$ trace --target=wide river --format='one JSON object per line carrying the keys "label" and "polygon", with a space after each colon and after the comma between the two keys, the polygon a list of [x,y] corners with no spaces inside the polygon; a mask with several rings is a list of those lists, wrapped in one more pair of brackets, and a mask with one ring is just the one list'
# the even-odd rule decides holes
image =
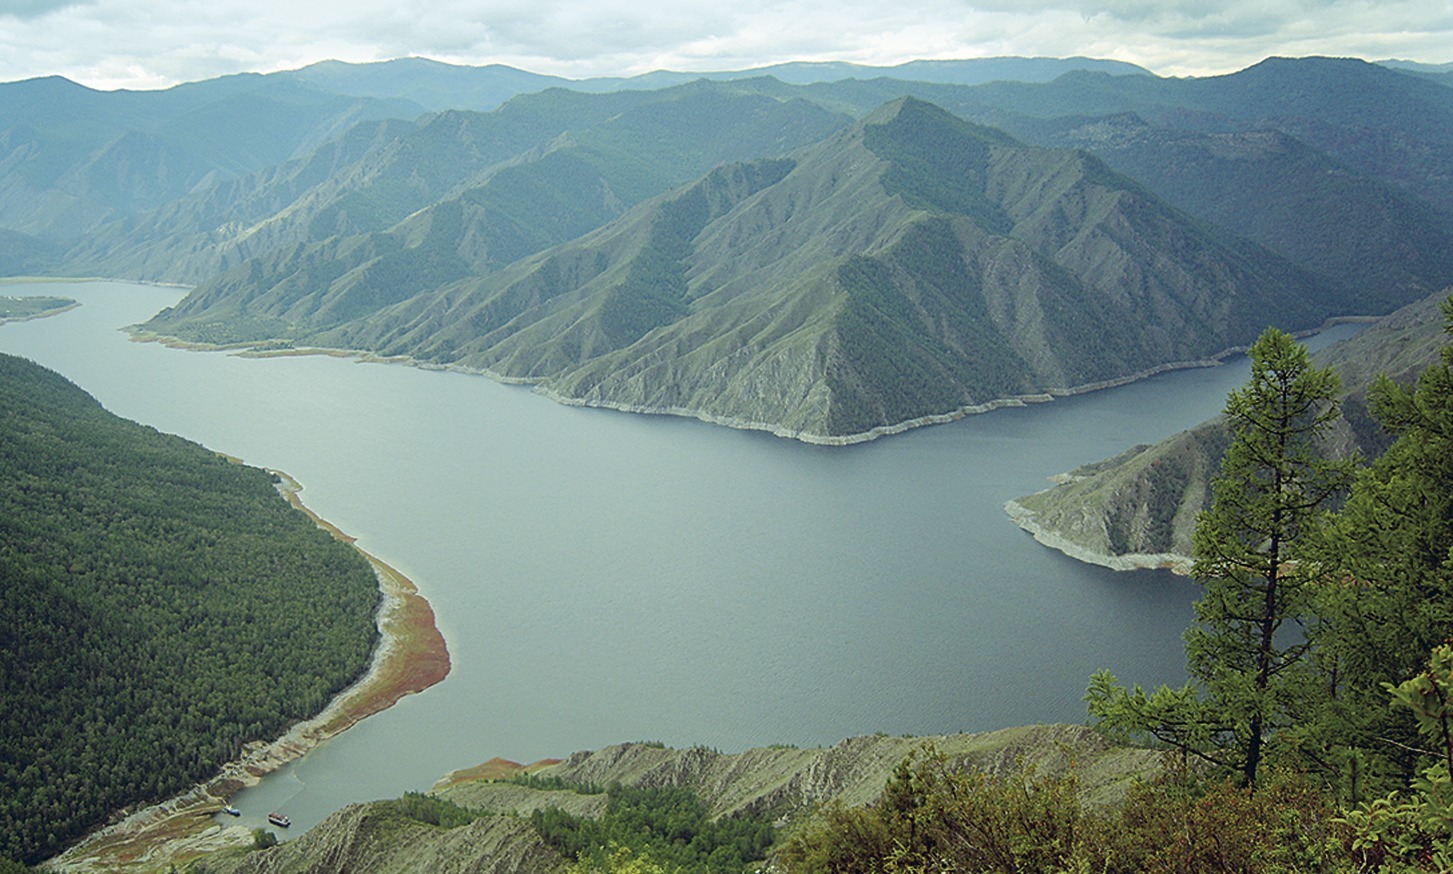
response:
{"label": "wide river", "polygon": [[291,814],[294,836],[346,803],[425,789],[446,772],[500,756],[524,762],[634,739],[734,751],[765,744],[823,745],[860,733],[932,734],[1085,718],[1081,698],[1091,671],[1108,666],[1123,679],[1148,685],[1184,680],[1181,637],[1197,587],[1164,571],[1113,572],[1075,562],[1037,544],[1005,517],[1004,501],[1047,486],[1046,477],[1188,427],[1219,411],[1228,390],[1246,380],[1245,363],[1168,374],[1114,390],[977,416],[851,447],[822,447],[675,418],[570,407],[481,377],[324,357],[253,359],[131,342],[120,330],[179,300],[181,290],[115,282],[0,284],[0,293],[71,295],[84,305],[57,317],[0,326],[0,350],[28,357],[64,374],[118,414],[297,477],[308,505],[413,579],[435,609],[454,664],[447,680],[358,725],[235,798],[252,826],[270,809]]}

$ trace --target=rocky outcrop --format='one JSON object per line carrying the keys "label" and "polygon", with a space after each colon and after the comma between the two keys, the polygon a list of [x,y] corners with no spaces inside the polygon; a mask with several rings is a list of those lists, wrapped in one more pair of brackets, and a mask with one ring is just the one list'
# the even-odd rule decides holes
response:
{"label": "rocky outcrop", "polygon": [[[1192,562],[1192,536],[1199,512],[1210,504],[1212,483],[1231,438],[1223,418],[1218,417],[1150,446],[1139,446],[1107,460],[1056,477],[1057,486],[1007,502],[1004,509],[1016,523],[1043,544],[1084,562],[1122,570],[1156,566],[1187,572]],[[1445,291],[1398,310],[1351,339],[1335,344],[1314,356],[1316,364],[1336,368],[1342,379],[1342,415],[1324,439],[1323,452],[1332,456],[1379,455],[1390,439],[1368,412],[1367,387],[1380,374],[1399,382],[1411,382],[1422,369],[1435,361],[1444,338],[1438,306],[1449,294]]]}
{"label": "rocky outcrop", "polygon": [[406,872],[469,872],[473,874],[514,874],[557,870],[565,861],[541,841],[528,819],[512,816],[484,816],[465,826],[446,829],[398,816],[377,805],[352,805],[335,814],[298,839],[266,851],[215,857],[206,861],[206,870],[245,874],[291,874],[295,872],[349,872],[355,874]]}
{"label": "rocky outcrop", "polygon": [[[203,861],[207,871],[234,874],[287,874],[291,872],[539,872],[560,869],[565,861],[539,841],[524,814],[550,804],[583,816],[600,815],[607,796],[556,788],[534,788],[553,784],[604,787],[616,782],[639,787],[687,787],[698,793],[714,816],[766,815],[785,825],[832,801],[859,806],[875,800],[899,763],[930,746],[960,766],[1002,775],[1031,764],[1039,774],[1057,774],[1074,767],[1085,802],[1097,805],[1118,799],[1133,781],[1160,772],[1160,753],[1114,746],[1085,726],[1047,725],[927,738],[879,735],[851,738],[827,748],[769,747],[729,755],[702,747],[679,750],[634,742],[573,754],[557,763],[510,769],[484,766],[448,776],[431,791],[439,797],[484,815],[469,825],[447,830],[404,818],[386,802],[349,806],[295,841],[264,851],[218,854]],[[497,778],[519,770],[540,778],[532,786]]]}

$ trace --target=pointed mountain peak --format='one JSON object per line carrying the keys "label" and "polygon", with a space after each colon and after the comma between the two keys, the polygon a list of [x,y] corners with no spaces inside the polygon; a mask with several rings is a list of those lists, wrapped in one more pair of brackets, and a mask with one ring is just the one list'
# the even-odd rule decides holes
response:
{"label": "pointed mountain peak", "polygon": [[968,122],[933,104],[906,96],[881,107],[863,121],[860,128],[863,145],[887,166],[881,181],[889,193],[903,195],[914,207],[968,215],[997,232],[1006,232],[1012,223],[984,191],[994,148],[1003,147],[1029,149],[1005,133]]}
{"label": "pointed mountain peak", "polygon": [[944,110],[932,103],[910,96],[904,96],[891,101],[881,106],[868,115],[862,122],[866,125],[878,125],[892,123],[906,114],[910,116],[921,113],[949,115]]}
{"label": "pointed mountain peak", "polygon": [[906,95],[883,105],[862,120],[863,129],[882,128],[881,132],[895,139],[913,139],[923,141],[934,141],[945,137],[977,140],[984,144],[1005,145],[1017,144],[1016,140],[999,130],[974,124],[963,119],[932,103]]}

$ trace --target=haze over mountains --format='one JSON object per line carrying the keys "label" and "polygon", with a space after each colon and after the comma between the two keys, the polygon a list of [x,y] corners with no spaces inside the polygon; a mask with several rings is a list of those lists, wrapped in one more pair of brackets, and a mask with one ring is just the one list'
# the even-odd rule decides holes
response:
{"label": "haze over mountains", "polygon": [[535,382],[560,399],[630,409],[675,412],[817,440],[853,439],[1011,399],[1108,383],[1247,344],[1268,322],[1300,330],[1335,315],[1384,313],[1453,283],[1453,99],[1444,71],[1315,58],[1270,60],[1231,76],[1163,80],[1135,67],[1081,59],[920,62],[890,69],[799,63],[678,83],[672,74],[571,84],[502,67],[462,68],[416,59],[370,65],[322,64],[283,74],[234,76],[157,92],[98,93],[55,78],[0,85],[0,272],[105,275],[197,285],[196,291],[146,330],[198,343],[322,346],[379,353]]}
{"label": "haze over mountains", "polygon": [[[1272,59],[1234,75],[1170,81],[1133,67],[1083,59],[916,63],[886,70],[814,63],[686,78],[670,74],[576,83],[500,67],[462,68],[416,59],[373,65],[322,64],[285,74],[233,76],[156,92],[99,93],[55,77],[0,85],[0,274],[107,275],[196,286],[185,299],[143,326],[154,337],[267,350],[331,347],[526,381],[567,402],[688,415],[825,443],[856,440],[1016,400],[1077,391],[1212,357],[1250,342],[1269,322],[1296,331],[1348,314],[1397,314],[1336,353],[1350,392],[1337,448],[1377,449],[1361,388],[1374,371],[1410,375],[1430,359],[1439,339],[1432,305],[1453,282],[1453,75],[1443,69],[1313,58]],[[1179,553],[1225,439],[1215,423],[1076,473],[1078,482],[1033,502],[1039,523],[1097,555]],[[367,829],[327,828],[293,852],[336,856],[336,843]],[[28,855],[64,841],[42,817]],[[126,803],[166,788],[127,785]],[[357,808],[337,821],[346,824],[378,813]],[[151,730],[168,720],[121,720]]]}

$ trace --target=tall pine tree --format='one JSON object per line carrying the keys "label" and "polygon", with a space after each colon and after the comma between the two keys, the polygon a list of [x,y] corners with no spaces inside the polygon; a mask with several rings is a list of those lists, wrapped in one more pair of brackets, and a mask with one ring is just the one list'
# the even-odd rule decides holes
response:
{"label": "tall pine tree", "polygon": [[1090,712],[1107,731],[1129,737],[1151,736],[1238,773],[1246,784],[1255,785],[1267,736],[1289,725],[1310,673],[1302,669],[1308,641],[1302,627],[1311,619],[1311,589],[1297,553],[1328,501],[1347,485],[1351,464],[1326,460],[1318,450],[1318,438],[1337,417],[1338,378],[1333,370],[1312,368],[1305,348],[1281,330],[1268,329],[1250,349],[1252,376],[1246,385],[1230,395],[1224,412],[1234,436],[1213,486],[1213,502],[1199,519],[1194,538],[1195,563],[1192,574],[1204,587],[1195,625],[1185,634],[1189,683],[1181,689],[1163,688],[1148,696],[1139,687],[1126,691],[1107,671],[1094,675],[1087,698]]}

